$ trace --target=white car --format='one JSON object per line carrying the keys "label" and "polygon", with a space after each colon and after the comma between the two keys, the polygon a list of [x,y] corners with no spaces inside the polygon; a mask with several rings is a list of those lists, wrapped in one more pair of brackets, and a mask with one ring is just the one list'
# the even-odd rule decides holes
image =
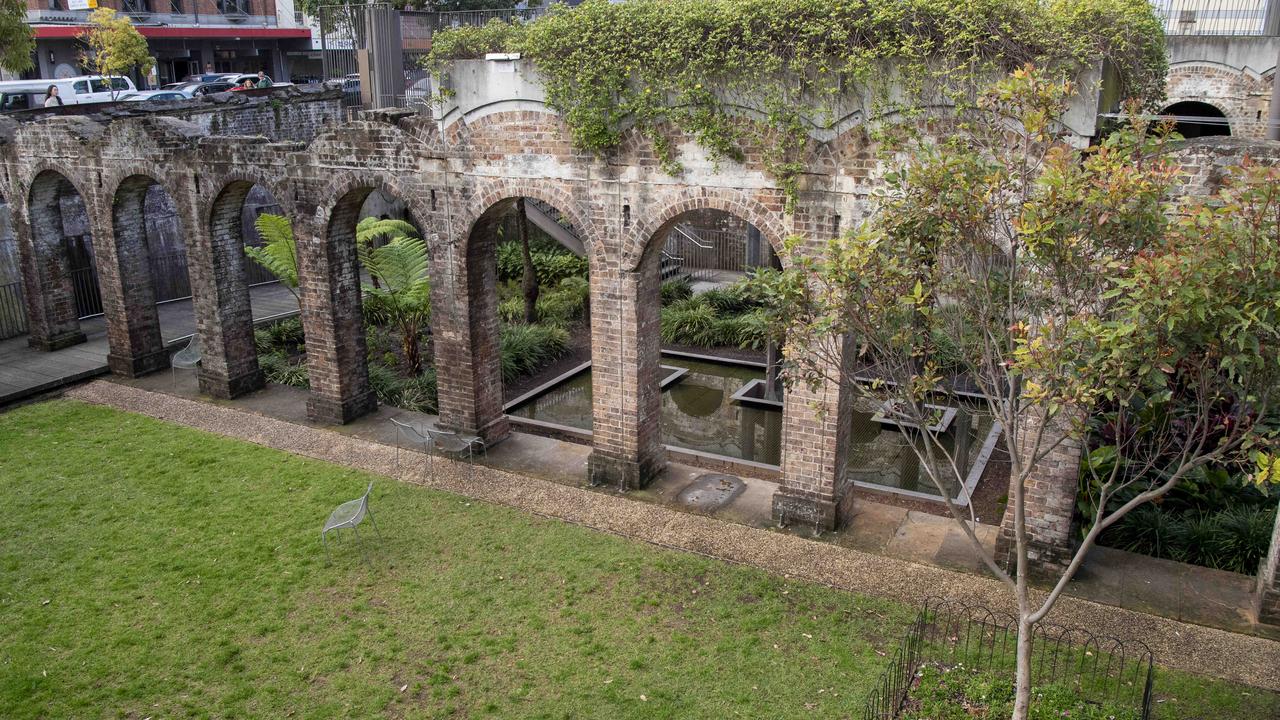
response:
{"label": "white car", "polygon": [[158,102],[184,100],[189,99],[189,96],[177,90],[162,90],[143,91],[135,93],[123,98],[126,102]]}

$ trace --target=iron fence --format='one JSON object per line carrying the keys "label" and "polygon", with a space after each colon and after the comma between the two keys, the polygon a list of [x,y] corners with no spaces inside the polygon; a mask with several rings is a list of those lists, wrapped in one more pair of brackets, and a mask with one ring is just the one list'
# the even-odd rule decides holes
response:
{"label": "iron fence", "polygon": [[0,339],[5,339],[27,334],[27,316],[25,311],[21,281],[0,285]]}
{"label": "iron fence", "polygon": [[1275,0],[1154,0],[1153,4],[1164,25],[1166,35],[1178,35],[1243,36],[1280,34],[1280,3]]}
{"label": "iron fence", "polygon": [[98,278],[95,269],[91,266],[72,269],[68,274],[71,285],[78,318],[83,319],[104,314]]}
{"label": "iron fence", "polygon": [[191,296],[191,288],[187,265],[187,257],[185,251],[175,251],[167,253],[152,254],[149,259],[151,276],[156,303],[186,298]]}
{"label": "iron fence", "polygon": [[[930,662],[946,668],[962,667],[974,671],[993,671],[1013,679],[1017,638],[1017,618],[979,606],[933,598],[925,603],[865,707],[864,720],[893,720],[899,716],[923,666]],[[1110,704],[1135,709],[1143,720],[1150,720],[1154,679],[1154,654],[1143,644],[1096,636],[1082,629],[1061,627],[1043,623],[1035,625],[1031,641],[1031,681],[1033,688],[1054,685],[1068,687],[1076,698],[1091,704]]]}

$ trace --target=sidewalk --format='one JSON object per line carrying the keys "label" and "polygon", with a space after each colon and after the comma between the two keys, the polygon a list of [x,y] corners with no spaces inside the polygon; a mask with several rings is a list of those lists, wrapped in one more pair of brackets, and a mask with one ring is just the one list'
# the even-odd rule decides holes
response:
{"label": "sidewalk", "polygon": [[[388,443],[387,418],[407,413],[382,407],[375,415],[343,428],[314,427],[302,420],[306,393],[277,386],[230,403],[195,400],[143,389],[149,378],[131,383],[96,381],[68,392],[69,397],[143,414],[302,455],[376,473],[663,546],[693,552],[855,592],[917,603],[931,596],[946,596],[999,609],[1010,608],[1008,589],[993,579],[966,573],[677,510],[662,502],[645,502],[609,491],[585,489],[539,477],[529,468],[560,475],[577,473],[588,452],[585,447],[519,434],[498,447],[473,476],[455,463],[437,462],[435,474],[427,478],[425,457],[403,451],[398,469],[395,449]],[[1280,691],[1280,641],[1197,625],[1070,596],[1062,598],[1050,617],[1051,622],[1090,628],[1093,633],[1148,644],[1162,665],[1237,681]],[[703,474],[701,470],[677,467],[670,472]]]}
{"label": "sidewalk", "polygon": [[[0,341],[0,406],[107,373],[108,344],[104,316],[97,316],[81,321],[80,326],[87,338],[86,342],[53,352],[41,352],[28,347],[28,336],[24,335]],[[276,282],[250,287],[252,310],[256,321],[298,312],[297,302],[289,291]],[[158,304],[161,333],[164,343],[171,344],[188,337],[196,330],[190,298]]]}

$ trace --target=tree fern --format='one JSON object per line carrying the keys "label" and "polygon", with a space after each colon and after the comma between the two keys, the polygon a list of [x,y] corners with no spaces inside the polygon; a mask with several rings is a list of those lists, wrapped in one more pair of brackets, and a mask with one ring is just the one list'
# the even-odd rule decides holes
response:
{"label": "tree fern", "polygon": [[258,216],[254,224],[264,244],[260,247],[248,246],[244,248],[245,255],[272,273],[300,304],[300,299],[297,291],[299,279],[296,244],[289,219],[282,216],[264,213]]}
{"label": "tree fern", "polygon": [[418,335],[429,322],[431,309],[427,246],[420,238],[398,234],[387,245],[367,250],[363,264],[376,284],[365,287],[366,301],[366,315],[376,322],[396,325],[402,336],[402,348],[408,368],[415,376],[422,371]]}

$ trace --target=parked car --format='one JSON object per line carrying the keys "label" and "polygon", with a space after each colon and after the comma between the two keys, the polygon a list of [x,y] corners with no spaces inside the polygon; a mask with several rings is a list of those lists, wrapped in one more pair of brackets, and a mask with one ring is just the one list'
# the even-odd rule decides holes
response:
{"label": "parked car", "polygon": [[173,101],[191,99],[188,95],[176,90],[162,90],[144,91],[133,93],[123,99],[128,102],[156,102]]}
{"label": "parked car", "polygon": [[0,111],[17,111],[43,107],[45,95],[50,85],[57,86],[63,105],[109,102],[137,92],[137,88],[128,77],[81,76],[63,79],[42,79],[0,82]]}
{"label": "parked car", "polygon": [[169,91],[178,92],[189,98],[194,97],[199,97],[216,93],[229,91],[234,85],[229,81],[220,80],[215,82],[205,82],[199,81],[183,83],[174,88]]}

